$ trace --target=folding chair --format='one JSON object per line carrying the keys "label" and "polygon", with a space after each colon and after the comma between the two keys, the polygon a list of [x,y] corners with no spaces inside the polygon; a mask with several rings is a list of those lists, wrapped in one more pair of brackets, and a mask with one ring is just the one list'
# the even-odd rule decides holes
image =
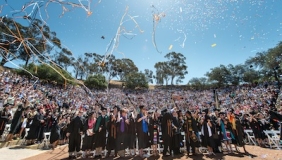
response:
{"label": "folding chair", "polygon": [[2,139],[4,142],[6,138],[10,131],[11,124],[6,124],[5,127],[4,131],[2,135]]}
{"label": "folding chair", "polygon": [[270,130],[265,130],[264,132],[268,139],[268,141],[270,148],[273,148],[273,145],[278,149],[280,150],[279,141],[280,140],[278,136],[274,134],[276,133]]}
{"label": "folding chair", "polygon": [[158,146],[157,150],[159,151],[160,154],[163,149],[162,146],[163,142],[162,137],[162,132],[159,132],[159,142],[157,148]]}
{"label": "folding chair", "polygon": [[181,136],[183,136],[183,142],[182,140],[183,146],[184,147],[181,147],[182,152],[183,151],[186,151],[186,141],[185,132],[181,132]]}
{"label": "folding chair", "polygon": [[42,143],[41,142],[38,146],[38,150],[42,144],[43,146],[42,149],[49,149],[50,140],[51,132],[45,132],[44,134],[44,138],[42,142]]}
{"label": "folding chair", "polygon": [[25,145],[26,143],[26,138],[28,135],[28,131],[29,133],[30,128],[25,128],[25,134],[23,139],[22,140],[21,145]]}
{"label": "folding chair", "polygon": [[243,131],[246,133],[248,141],[255,145],[257,145],[255,137],[253,132],[251,129],[247,129]]}

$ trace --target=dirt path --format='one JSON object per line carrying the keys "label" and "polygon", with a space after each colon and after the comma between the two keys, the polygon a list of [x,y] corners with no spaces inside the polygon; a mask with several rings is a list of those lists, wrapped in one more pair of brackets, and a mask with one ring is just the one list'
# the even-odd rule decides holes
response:
{"label": "dirt path", "polygon": [[[205,160],[241,160],[245,159],[262,160],[282,160],[282,152],[281,150],[277,150],[265,148],[261,148],[256,146],[247,146],[246,148],[249,152],[249,153],[253,155],[252,157],[241,154],[235,153],[229,155],[225,154],[218,154],[215,156],[208,157],[200,155],[187,157],[186,155],[171,157],[152,157],[146,158],[147,160],[166,159],[164,160],[179,159],[184,160],[184,159]],[[56,149],[52,151],[48,151],[38,155],[24,159],[27,160],[51,160],[68,159],[68,146],[60,146],[62,147]],[[102,158],[106,160],[114,159],[118,159],[137,160],[141,160],[141,158],[137,157],[132,158],[128,157],[129,158]],[[244,149],[240,148],[241,152]],[[83,159],[80,157],[76,159]]]}

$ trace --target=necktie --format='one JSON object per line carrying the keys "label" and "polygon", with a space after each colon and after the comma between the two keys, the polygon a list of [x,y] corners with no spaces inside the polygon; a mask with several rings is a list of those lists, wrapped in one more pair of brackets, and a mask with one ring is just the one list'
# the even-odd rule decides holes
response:
{"label": "necktie", "polygon": [[124,118],[122,118],[121,123],[121,132],[124,132],[125,126],[124,122]]}

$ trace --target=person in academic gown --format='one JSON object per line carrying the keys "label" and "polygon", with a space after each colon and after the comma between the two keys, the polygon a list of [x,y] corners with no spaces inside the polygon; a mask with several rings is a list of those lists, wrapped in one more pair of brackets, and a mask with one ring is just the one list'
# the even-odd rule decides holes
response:
{"label": "person in academic gown", "polygon": [[157,146],[159,142],[159,127],[160,123],[159,122],[159,118],[158,114],[160,114],[156,111],[153,113],[148,113],[152,115],[150,116],[149,121],[149,141],[150,143],[152,148],[152,152],[154,156],[157,156],[158,154]]}
{"label": "person in academic gown", "polygon": [[82,146],[82,151],[84,151],[83,154],[83,158],[88,157],[90,153],[94,148],[94,137],[95,139],[94,127],[96,123],[96,114],[93,112],[89,112],[91,113],[88,113],[86,121],[84,123],[84,127],[83,131],[85,136],[84,135]]}
{"label": "person in academic gown", "polygon": [[174,155],[177,155],[181,153],[180,150],[180,146],[181,148],[180,144],[182,140],[181,139],[181,129],[180,122],[178,118],[178,115],[176,111],[173,111],[172,126],[173,124],[173,137],[172,141],[173,145],[172,146]]}
{"label": "person in academic gown", "polygon": [[136,153],[135,149],[136,147],[136,122],[134,112],[135,111],[131,110],[128,116],[129,117],[128,120],[129,118],[128,133],[128,143],[127,141],[128,147],[130,151],[131,156],[134,156]]}
{"label": "person in academic gown", "polygon": [[198,129],[196,120],[195,120],[190,111],[186,111],[186,115],[185,113],[186,119],[184,123],[183,128],[183,129],[185,133],[186,145],[187,155],[189,156],[190,151],[190,147],[192,150],[192,154],[195,155],[196,153],[195,149],[198,145],[197,146],[198,140],[196,136],[196,133],[198,133]]}
{"label": "person in academic gown", "polygon": [[38,137],[40,127],[43,122],[44,124],[43,115],[43,111],[41,108],[36,114],[35,108],[32,107],[31,110],[31,115],[34,117],[31,117],[31,122],[28,123],[32,123],[30,125],[30,131],[29,129],[28,134],[26,138],[28,140],[30,141],[26,143],[29,144],[33,144],[34,140],[36,140]]}
{"label": "person in academic gown", "polygon": [[69,157],[70,159],[75,158],[76,158],[77,155],[76,154],[80,151],[81,147],[81,136],[83,133],[83,128],[84,124],[83,123],[82,116],[83,112],[82,111],[78,111],[77,116],[73,119],[71,121],[68,127],[67,132],[67,137],[69,137]]}
{"label": "person in academic gown", "polygon": [[164,115],[163,115],[161,124],[162,136],[163,143],[164,147],[163,152],[163,156],[168,156],[167,153],[169,147],[170,153],[171,156],[172,152],[172,146],[173,130],[172,121],[173,117],[170,111],[166,111],[168,110],[166,109],[163,110]]}
{"label": "person in academic gown", "polygon": [[[275,125],[275,121],[277,124],[277,121],[280,122],[280,135],[282,135],[282,114],[280,114],[277,112],[273,110],[271,110],[268,112],[270,116],[270,123],[271,121],[274,122]],[[282,142],[282,136],[280,136],[280,142]]]}
{"label": "person in academic gown", "polygon": [[60,139],[60,134],[59,119],[59,115],[57,116],[52,116],[52,123],[51,128],[50,141],[51,147],[52,149],[56,148]]}
{"label": "person in academic gown", "polygon": [[236,129],[234,133],[235,133],[235,138],[237,142],[237,144],[238,146],[243,147],[245,154],[250,154],[246,151],[245,147],[244,136],[245,132],[244,134],[244,129],[238,116],[235,116],[236,120],[235,125],[236,123]]}
{"label": "person in academic gown", "polygon": [[137,131],[138,144],[139,152],[139,156],[142,157],[143,157],[143,149],[147,148],[149,145],[148,138],[148,122],[147,111],[143,105],[142,105],[138,108],[140,108],[140,112],[137,116],[136,121],[137,119],[137,127],[136,125]]}
{"label": "person in academic gown", "polygon": [[95,142],[96,154],[95,157],[97,158],[101,158],[102,156],[102,150],[105,149],[106,143],[107,126],[108,118],[107,113],[107,109],[103,107],[101,107],[102,114],[98,117],[95,127],[95,135],[96,133]]}
{"label": "person in academic gown", "polygon": [[126,109],[122,109],[118,115],[117,122],[117,134],[116,145],[116,149],[120,157],[125,157],[125,150],[127,147],[128,129],[129,120],[127,118],[127,111]]}
{"label": "person in academic gown", "polygon": [[213,149],[215,146],[214,140],[213,138],[213,134],[215,134],[211,131],[213,131],[215,126],[211,121],[210,117],[207,115],[205,115],[204,121],[202,125],[202,131],[201,129],[202,137],[202,145],[203,147],[207,147],[209,152],[209,155],[215,155],[214,151],[213,153]]}
{"label": "person in academic gown", "polygon": [[6,141],[10,141],[13,137],[15,134],[19,134],[16,132],[19,131],[20,126],[23,114],[24,108],[23,104],[19,104],[17,109],[15,113],[14,114],[11,124],[10,132],[9,133],[6,139]]}
{"label": "person in academic gown", "polygon": [[107,140],[107,144],[106,148],[108,152],[107,153],[107,157],[110,156],[111,150],[115,150],[115,156],[117,155],[116,146],[117,130],[116,126],[118,113],[120,110],[119,106],[114,106],[113,111],[109,117],[109,120],[107,125],[108,135]]}

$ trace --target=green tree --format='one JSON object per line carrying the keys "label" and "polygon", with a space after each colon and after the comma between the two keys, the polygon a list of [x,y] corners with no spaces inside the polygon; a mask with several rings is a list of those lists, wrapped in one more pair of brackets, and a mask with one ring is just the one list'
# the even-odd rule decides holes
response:
{"label": "green tree", "polygon": [[154,77],[155,81],[156,79],[156,84],[161,85],[163,85],[165,82],[167,86],[168,84],[168,82],[170,78],[168,74],[169,70],[169,66],[167,62],[157,62],[154,66],[154,67],[156,70],[156,75]]}
{"label": "green tree", "polygon": [[0,24],[0,35],[5,41],[9,42],[9,49],[4,51],[0,49],[2,53],[2,59],[0,65],[4,66],[6,62],[11,61],[16,59],[20,59],[24,61],[26,67],[32,58],[36,58],[41,59],[41,61],[47,62],[51,60],[45,57],[50,57],[51,51],[54,47],[61,48],[61,44],[60,40],[56,37],[56,33],[50,31],[50,28],[41,21],[37,19],[33,20],[29,26],[24,26],[16,22],[10,18],[4,18]]}
{"label": "green tree", "polygon": [[260,76],[259,72],[253,69],[251,69],[247,70],[245,73],[244,71],[243,78],[242,76],[244,82],[251,83],[259,82],[260,78]]}
{"label": "green tree", "polygon": [[116,76],[122,81],[124,81],[127,75],[133,72],[138,72],[138,68],[137,67],[131,59],[124,58],[122,59],[116,59],[113,63],[113,69],[114,67],[117,71],[118,72]]}
{"label": "green tree", "polygon": [[[64,84],[69,83],[74,84],[73,79],[66,71],[54,65],[49,65],[45,64],[35,65],[34,63],[30,63],[27,67],[23,66],[23,68],[24,68],[31,73],[40,79],[52,81],[58,82],[56,83],[60,84]],[[20,75],[25,75],[31,77],[31,75],[27,72],[26,71],[21,69],[17,69],[16,72]]]}
{"label": "green tree", "polygon": [[85,85],[86,86],[91,89],[103,89],[107,88],[107,82],[105,76],[101,75],[103,74],[98,74],[96,75],[92,75],[88,77],[84,83]]}
{"label": "green tree", "polygon": [[140,88],[147,88],[149,87],[148,82],[144,73],[140,72],[132,72],[128,74],[127,74],[125,79],[125,83],[126,87],[131,89]]}
{"label": "green tree", "polygon": [[59,65],[59,66],[67,71],[68,67],[71,66],[73,61],[74,57],[72,57],[72,52],[65,48],[63,48],[60,52],[55,55],[55,59],[54,62]]}
{"label": "green tree", "polygon": [[149,70],[150,69],[146,69],[145,68],[144,73],[146,77],[146,81],[150,83],[153,83],[153,71]]}
{"label": "green tree", "polygon": [[222,65],[218,66],[220,67],[211,68],[210,70],[212,71],[206,73],[205,76],[207,76],[209,81],[212,82],[216,82],[218,87],[222,87],[228,84],[228,82],[226,76],[227,78],[230,74],[229,71],[226,66]]}
{"label": "green tree", "polygon": [[282,69],[281,71],[282,65],[282,42],[279,42],[275,47],[271,48],[266,51],[257,53],[256,56],[250,58],[246,60],[246,64],[254,67],[254,69],[260,71],[263,76],[268,76],[263,78],[269,79],[271,79],[274,78],[278,83],[279,88],[281,85],[281,83],[279,77],[282,73]]}
{"label": "green tree", "polygon": [[164,57],[168,59],[167,63],[169,68],[168,69],[168,76],[170,76],[171,84],[172,86],[174,83],[175,77],[176,79],[176,84],[181,83],[182,81],[182,79],[184,79],[186,74],[188,74],[186,62],[185,63],[186,58],[183,54],[179,53],[171,52],[167,54]]}
{"label": "green tree", "polygon": [[197,90],[206,89],[208,85],[208,81],[207,78],[204,77],[200,78],[195,78],[197,77],[191,79],[191,81],[190,79],[188,83],[189,87],[193,87],[192,88]]}

